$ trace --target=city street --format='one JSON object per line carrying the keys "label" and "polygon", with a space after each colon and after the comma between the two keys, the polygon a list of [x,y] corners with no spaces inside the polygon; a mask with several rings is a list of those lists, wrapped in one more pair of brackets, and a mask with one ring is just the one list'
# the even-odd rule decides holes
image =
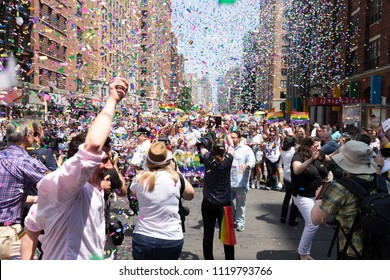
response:
{"label": "city street", "polygon": [[[297,260],[297,255],[296,251],[303,228],[304,220],[297,218],[300,224],[295,227],[280,223],[280,214],[281,204],[285,193],[277,191],[273,191],[250,189],[247,195],[247,206],[246,229],[242,232],[236,232],[237,242],[235,249],[235,258],[241,260]],[[181,259],[188,260],[203,260],[202,243],[203,231],[200,207],[203,196],[201,188],[196,188],[195,197],[192,201],[184,201],[184,205],[189,207],[191,211],[186,221],[186,226],[185,241],[181,257]],[[117,203],[113,206],[112,213],[124,222],[129,224],[130,228],[125,231],[125,242],[119,247],[118,258],[123,260],[128,259],[132,259],[131,252],[131,226],[137,217],[131,217],[123,214],[128,208],[126,204],[128,198],[118,198]],[[330,259],[326,256],[334,230],[329,226],[321,226],[317,233],[312,246],[312,256],[316,259],[326,260],[336,258],[334,251]],[[217,236],[218,230],[216,230],[214,241],[214,259],[219,260],[224,260],[223,247]]]}

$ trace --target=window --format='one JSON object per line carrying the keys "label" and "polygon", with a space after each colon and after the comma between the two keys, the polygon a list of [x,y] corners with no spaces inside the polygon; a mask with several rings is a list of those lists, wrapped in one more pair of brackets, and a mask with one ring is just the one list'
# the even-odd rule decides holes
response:
{"label": "window", "polygon": [[148,17],[148,11],[144,10],[140,13],[142,14],[142,18],[147,19]]}
{"label": "window", "polygon": [[282,88],[286,88],[287,86],[287,80],[282,80],[280,81],[280,85]]}
{"label": "window", "polygon": [[141,48],[143,52],[147,52],[147,45],[141,45]]}
{"label": "window", "polygon": [[370,10],[370,19],[369,23],[372,24],[381,19],[382,9],[382,0],[371,0],[369,8]]}
{"label": "window", "polygon": [[80,79],[76,79],[76,89],[77,91],[81,91],[82,89],[82,80]]}
{"label": "window", "polygon": [[349,76],[357,74],[358,61],[357,50],[353,50],[355,51],[351,51],[351,53],[349,55],[349,69],[347,73],[347,76]]}
{"label": "window", "polygon": [[142,33],[141,36],[141,42],[143,42],[144,43],[147,39],[147,34],[146,33]]}
{"label": "window", "polygon": [[140,90],[140,97],[146,97],[146,90]]}
{"label": "window", "polygon": [[83,65],[82,54],[78,53],[77,56],[76,65],[76,69],[81,69],[82,65]]}
{"label": "window", "polygon": [[287,76],[287,68],[282,68],[281,71],[281,75],[286,76]]}
{"label": "window", "polygon": [[141,29],[144,30],[148,28],[149,27],[147,22],[143,21],[142,21],[141,25]]}
{"label": "window", "polygon": [[141,73],[142,75],[146,75],[148,71],[146,67],[141,67]]}
{"label": "window", "polygon": [[82,16],[82,3],[79,1],[77,1],[76,4],[76,15],[78,16]]}
{"label": "window", "polygon": [[81,44],[83,36],[83,32],[81,28],[77,26],[77,38],[78,42],[80,42]]}
{"label": "window", "polygon": [[374,40],[369,43],[368,56],[368,69],[372,69],[378,67],[379,65],[379,39],[375,39],[377,40]]}
{"label": "window", "polygon": [[350,26],[351,36],[354,36],[358,34],[359,30],[359,12],[357,12],[351,16]]}
{"label": "window", "polygon": [[285,100],[286,96],[286,92],[285,91],[281,91],[280,94],[280,98],[284,98]]}

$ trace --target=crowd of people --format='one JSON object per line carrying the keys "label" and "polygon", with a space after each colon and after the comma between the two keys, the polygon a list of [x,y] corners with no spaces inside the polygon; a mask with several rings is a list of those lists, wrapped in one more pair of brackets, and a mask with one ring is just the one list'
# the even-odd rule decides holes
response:
{"label": "crowd of people", "polygon": [[[0,259],[34,259],[37,245],[42,252],[41,259],[83,259],[102,258],[111,235],[108,231],[110,198],[115,195],[132,197],[137,200],[137,220],[133,234],[133,259],[178,259],[185,241],[178,207],[180,199],[193,200],[195,184],[204,188],[201,209],[204,230],[203,251],[205,259],[213,259],[213,241],[216,222],[221,229],[223,221],[237,231],[245,231],[246,197],[249,190],[263,189],[286,192],[280,210],[280,222],[294,226],[298,225],[297,216],[301,215],[305,224],[297,250],[299,260],[312,260],[310,250],[319,224],[328,222],[332,215],[339,220],[342,228],[349,230],[358,206],[358,199],[336,182],[337,189],[325,187],[346,174],[356,174],[361,180],[372,181],[378,175],[389,181],[390,158],[381,156],[380,151],[390,147],[389,132],[382,129],[363,128],[359,129],[349,124],[341,131],[338,126],[313,124],[295,125],[286,121],[269,122],[264,117],[231,115],[213,117],[206,111],[196,111],[187,113],[165,112],[150,114],[137,110],[127,110],[125,114],[118,114],[117,106],[125,95],[129,82],[117,77],[110,86],[109,96],[101,112],[56,114],[50,112],[43,121],[29,115],[22,118],[10,116],[1,122],[2,150],[0,154],[0,176],[2,184],[0,191]],[[234,243],[224,243],[225,259],[235,259]],[[342,257],[355,258],[357,253],[347,249]],[[361,237],[353,240],[358,251],[362,250]],[[225,216],[226,207],[232,207],[233,216]],[[340,236],[341,248],[346,242]],[[363,151],[365,156],[357,157]]]}

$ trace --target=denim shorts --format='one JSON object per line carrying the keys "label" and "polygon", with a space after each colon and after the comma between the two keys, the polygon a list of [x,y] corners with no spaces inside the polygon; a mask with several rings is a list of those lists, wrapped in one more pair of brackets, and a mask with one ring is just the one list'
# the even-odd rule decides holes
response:
{"label": "denim shorts", "polygon": [[184,239],[176,240],[169,240],[156,238],[147,236],[140,234],[135,233],[133,236],[132,245],[132,254],[134,260],[177,260],[180,256],[184,242]]}

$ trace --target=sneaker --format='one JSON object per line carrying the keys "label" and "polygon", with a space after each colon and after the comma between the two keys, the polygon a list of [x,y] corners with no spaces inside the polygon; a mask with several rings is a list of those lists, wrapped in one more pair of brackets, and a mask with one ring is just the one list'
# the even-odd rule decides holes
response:
{"label": "sneaker", "polygon": [[267,190],[271,190],[271,187],[267,186],[264,188]]}
{"label": "sneaker", "polygon": [[279,182],[277,186],[277,190],[282,190],[283,188],[283,186],[281,182]]}
{"label": "sneaker", "polygon": [[260,182],[258,181],[256,181],[256,189],[260,189]]}
{"label": "sneaker", "polygon": [[238,229],[236,230],[240,232],[244,231],[245,227],[244,225],[237,225],[236,229]]}
{"label": "sneaker", "polygon": [[251,188],[254,189],[256,188],[256,183],[254,180],[251,185]]}

